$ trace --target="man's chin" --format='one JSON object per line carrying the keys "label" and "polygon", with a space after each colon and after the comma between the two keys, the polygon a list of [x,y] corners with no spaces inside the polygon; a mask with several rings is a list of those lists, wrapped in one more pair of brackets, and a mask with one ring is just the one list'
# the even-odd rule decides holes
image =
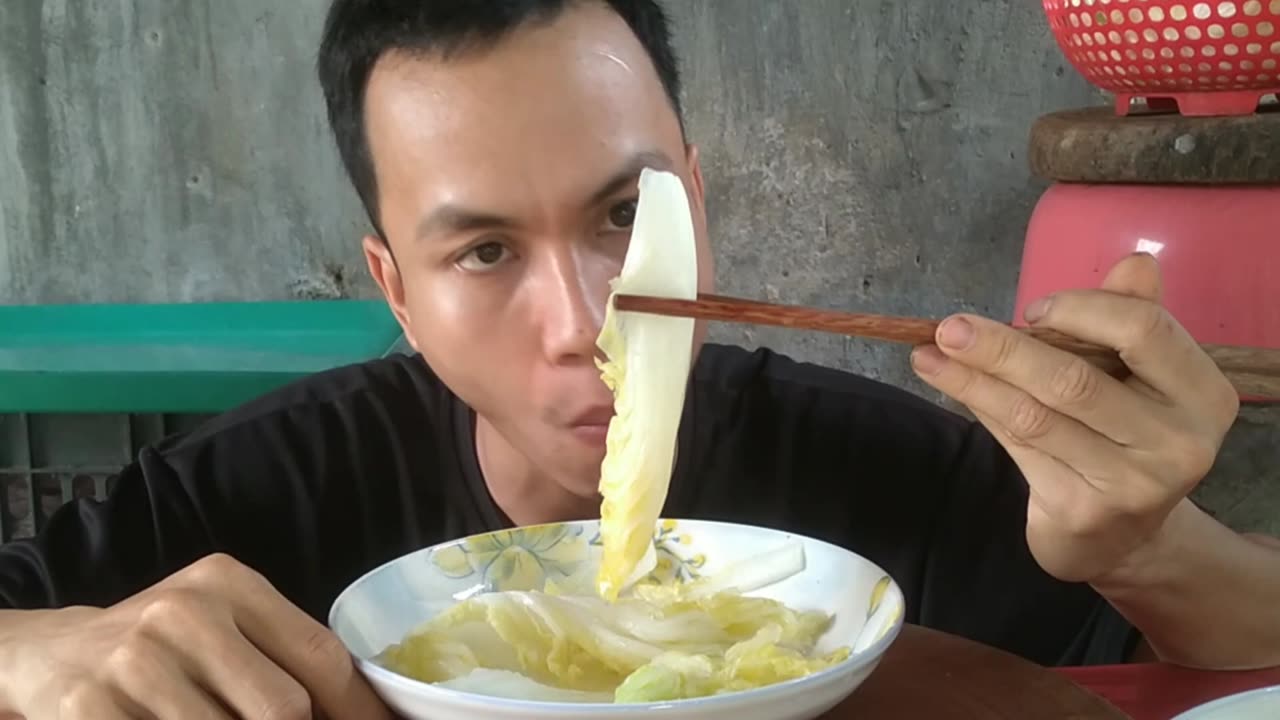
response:
{"label": "man's chin", "polygon": [[571,468],[566,468],[560,478],[559,483],[562,488],[570,494],[581,501],[583,505],[592,508],[591,519],[597,518],[599,505],[602,499],[599,490],[599,464],[584,464]]}

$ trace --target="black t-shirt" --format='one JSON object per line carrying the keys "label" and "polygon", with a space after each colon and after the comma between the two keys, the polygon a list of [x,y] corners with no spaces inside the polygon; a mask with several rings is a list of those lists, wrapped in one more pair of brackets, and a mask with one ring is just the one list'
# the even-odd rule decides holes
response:
{"label": "black t-shirt", "polygon": [[[475,454],[473,413],[417,357],[395,356],[315,375],[141,452],[136,462],[124,469],[106,501],[78,500],[55,513],[37,538],[0,546],[0,609],[113,604],[212,552],[226,552],[262,573],[292,602],[322,621],[337,593],[367,570],[403,554],[435,543],[510,525],[487,491]],[[690,381],[665,517],[735,521],[798,532],[852,549],[885,568],[905,590],[908,621],[959,634],[1049,665],[1122,662],[1137,640],[1135,631],[1087,585],[1058,582],[1041,570],[1029,553],[1025,537],[1027,487],[1016,467],[983,428],[899,389],[846,373],[792,361],[773,352],[706,345]]]}

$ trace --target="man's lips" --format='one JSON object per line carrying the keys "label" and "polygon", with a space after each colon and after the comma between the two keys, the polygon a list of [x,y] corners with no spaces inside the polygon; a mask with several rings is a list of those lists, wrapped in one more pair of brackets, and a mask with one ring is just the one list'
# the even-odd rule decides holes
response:
{"label": "man's lips", "polygon": [[610,422],[614,415],[614,409],[610,406],[599,406],[578,414],[570,424],[569,429],[578,439],[593,449],[601,449],[605,447]]}
{"label": "man's lips", "polygon": [[600,406],[588,410],[577,415],[570,423],[571,427],[578,428],[607,427],[615,414],[612,406]]}

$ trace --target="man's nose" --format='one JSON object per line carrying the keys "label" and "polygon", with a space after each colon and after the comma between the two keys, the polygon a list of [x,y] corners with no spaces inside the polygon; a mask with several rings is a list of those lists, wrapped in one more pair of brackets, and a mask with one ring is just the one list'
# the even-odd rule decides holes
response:
{"label": "man's nose", "polygon": [[548,256],[541,272],[539,299],[544,350],[547,360],[554,364],[592,363],[597,351],[596,340],[603,322],[604,308],[609,292],[609,281],[618,270],[602,259],[569,246]]}

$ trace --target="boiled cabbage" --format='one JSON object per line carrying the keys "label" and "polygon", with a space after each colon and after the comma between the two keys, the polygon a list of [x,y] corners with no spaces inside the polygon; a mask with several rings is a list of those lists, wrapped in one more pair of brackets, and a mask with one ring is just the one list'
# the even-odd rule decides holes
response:
{"label": "boiled cabbage", "polygon": [[804,677],[843,661],[849,654],[847,647],[825,655],[811,657],[802,649],[779,643],[788,629],[775,624],[764,626],[753,638],[734,645],[721,656],[691,655],[675,652],[662,655],[632,673],[615,692],[614,703],[629,703],[672,701],[747,690]]}
{"label": "boiled cabbage", "polygon": [[[473,596],[440,615],[380,656],[379,661],[393,671],[427,682],[489,694],[571,702],[597,702],[604,698],[620,703],[674,700],[745,690],[805,676],[848,658],[847,648],[826,654],[814,654],[815,643],[830,625],[831,617],[818,611],[797,612],[774,600],[723,592],[687,598],[678,592],[648,592],[651,586],[638,586],[635,593],[611,603],[594,596],[556,596],[540,592],[511,591]],[[496,683],[488,689],[485,679]]]}
{"label": "boiled cabbage", "polygon": [[685,188],[678,175],[645,169],[639,179],[640,194],[629,247],[619,276],[613,283],[603,325],[596,342],[607,358],[597,362],[604,381],[614,394],[615,416],[609,425],[599,487],[602,497],[600,532],[604,552],[597,576],[597,590],[602,597],[612,600],[625,588],[651,573],[657,561],[652,538],[667,495],[693,349],[694,323],[692,319],[616,311],[612,296],[622,293],[695,300],[698,291],[696,239]]}

